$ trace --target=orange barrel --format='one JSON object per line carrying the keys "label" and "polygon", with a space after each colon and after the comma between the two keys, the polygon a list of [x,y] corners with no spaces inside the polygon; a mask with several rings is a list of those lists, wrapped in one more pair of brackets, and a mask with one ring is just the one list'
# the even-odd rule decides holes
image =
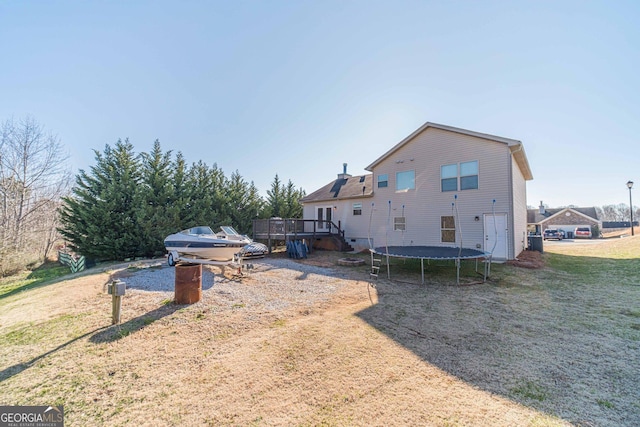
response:
{"label": "orange barrel", "polygon": [[175,267],[175,304],[190,304],[198,302],[202,296],[202,264],[177,264]]}

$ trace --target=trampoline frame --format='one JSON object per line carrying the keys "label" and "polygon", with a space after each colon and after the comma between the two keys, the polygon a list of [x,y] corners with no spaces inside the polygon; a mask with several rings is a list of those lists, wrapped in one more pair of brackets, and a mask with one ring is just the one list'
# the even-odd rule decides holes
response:
{"label": "trampoline frame", "polygon": [[[386,257],[387,275],[391,281],[389,259],[390,257],[399,258],[420,259],[421,263],[421,272],[422,284],[425,284],[424,265],[424,260],[454,260],[456,267],[456,283],[460,285],[460,268],[462,260],[466,260],[475,259],[476,263],[475,271],[479,274],[478,267],[478,262],[481,258],[485,260],[484,264],[483,281],[484,283],[490,273],[492,254],[487,252],[483,252],[476,249],[466,248],[459,248],[439,246],[388,246],[370,249],[372,270],[375,264],[374,255],[380,255]],[[422,249],[437,253],[427,255],[424,253],[420,255],[405,254],[399,253],[403,249],[409,248],[414,250],[410,252],[418,252]],[[398,253],[393,253],[395,249]],[[441,255],[436,254],[440,251]],[[457,255],[453,256],[456,251]]]}

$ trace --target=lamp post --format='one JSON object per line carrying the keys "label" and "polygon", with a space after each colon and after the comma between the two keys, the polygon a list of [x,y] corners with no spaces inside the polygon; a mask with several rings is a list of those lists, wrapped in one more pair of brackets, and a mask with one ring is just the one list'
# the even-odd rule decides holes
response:
{"label": "lamp post", "polygon": [[633,215],[633,208],[631,190],[633,186],[633,181],[628,181],[627,184],[626,184],[629,190],[630,206],[630,216],[631,224],[630,222],[631,228],[631,235],[634,236],[634,232]]}

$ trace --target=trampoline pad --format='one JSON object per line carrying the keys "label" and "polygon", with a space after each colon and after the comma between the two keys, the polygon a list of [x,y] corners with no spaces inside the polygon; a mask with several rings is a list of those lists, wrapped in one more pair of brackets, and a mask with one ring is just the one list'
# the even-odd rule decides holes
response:
{"label": "trampoline pad", "polygon": [[393,257],[406,258],[429,259],[466,259],[483,258],[491,255],[479,250],[468,248],[463,248],[431,246],[389,246],[387,247],[378,247],[374,249],[374,252],[380,255],[388,255]]}

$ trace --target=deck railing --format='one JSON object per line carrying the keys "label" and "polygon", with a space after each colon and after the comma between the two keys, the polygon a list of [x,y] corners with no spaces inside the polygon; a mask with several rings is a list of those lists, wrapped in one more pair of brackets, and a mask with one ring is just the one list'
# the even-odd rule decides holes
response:
{"label": "deck railing", "polygon": [[344,238],[344,230],[342,230],[340,220],[337,225],[332,221],[288,218],[284,219],[280,218],[272,218],[268,219],[257,219],[253,221],[253,239],[277,239],[281,238],[286,241],[289,238],[297,238],[297,234],[306,235],[327,235],[336,234]]}

